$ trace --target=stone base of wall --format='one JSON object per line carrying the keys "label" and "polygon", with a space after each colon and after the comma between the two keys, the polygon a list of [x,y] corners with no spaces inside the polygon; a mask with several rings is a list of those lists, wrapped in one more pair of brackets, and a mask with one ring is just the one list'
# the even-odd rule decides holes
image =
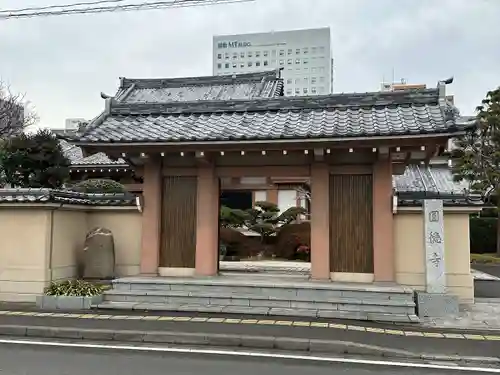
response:
{"label": "stone base of wall", "polygon": [[48,310],[81,310],[90,309],[92,305],[101,303],[103,299],[102,295],[90,297],[68,296],[51,296],[43,295],[41,296],[37,296],[36,301],[37,307],[41,309]]}
{"label": "stone base of wall", "polygon": [[454,315],[458,315],[459,311],[459,300],[457,296],[449,294],[430,293],[417,291],[415,292],[417,309],[417,314],[420,318],[425,317],[440,317]]}

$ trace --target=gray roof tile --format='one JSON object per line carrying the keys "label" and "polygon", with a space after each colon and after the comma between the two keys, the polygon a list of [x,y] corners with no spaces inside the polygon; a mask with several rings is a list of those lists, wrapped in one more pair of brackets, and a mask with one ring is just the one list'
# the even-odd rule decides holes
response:
{"label": "gray roof tile", "polygon": [[393,187],[398,196],[400,205],[410,205],[421,204],[421,200],[425,197],[430,198],[437,198],[441,197],[446,205],[482,205],[483,201],[480,196],[469,193],[469,184],[466,182],[455,182],[450,168],[446,165],[412,165],[407,166],[403,175],[393,175]]}
{"label": "gray roof tile", "polygon": [[165,79],[134,79],[122,78],[120,87],[116,95],[116,99],[124,103],[156,103],[205,100],[221,100],[267,98],[283,96],[283,83],[278,70],[236,75],[196,77]]}
{"label": "gray roof tile", "polygon": [[129,166],[123,159],[112,160],[102,152],[91,155],[87,157],[83,157],[83,153],[81,148],[75,145],[71,144],[64,140],[60,139],[59,142],[62,148],[63,152],[70,161],[71,166],[75,167],[80,166],[90,166],[94,165],[103,166],[107,165],[118,166]]}
{"label": "gray roof tile", "polygon": [[317,97],[295,97],[268,99],[218,101],[176,102],[147,104],[127,103],[112,100],[109,114],[92,122],[83,133],[79,134],[78,141],[83,143],[104,142],[179,142],[255,140],[361,137],[372,136],[397,136],[459,131],[471,125],[456,123],[457,115],[455,108],[440,102],[438,89],[426,89],[424,90],[393,92],[379,92],[359,94],[340,94]]}
{"label": "gray roof tile", "polygon": [[136,196],[130,193],[115,193],[93,194],[70,191],[46,189],[42,188],[38,189],[24,189],[0,189],[0,204],[5,203],[57,203],[102,206],[122,206],[135,205]]}

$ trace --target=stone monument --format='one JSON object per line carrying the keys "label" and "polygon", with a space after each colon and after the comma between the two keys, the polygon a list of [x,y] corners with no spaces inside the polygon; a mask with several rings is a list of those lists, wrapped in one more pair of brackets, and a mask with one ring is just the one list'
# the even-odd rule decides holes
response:
{"label": "stone monument", "polygon": [[418,313],[419,317],[438,317],[453,314],[458,314],[458,297],[447,293],[446,280],[445,249],[444,217],[443,212],[443,201],[438,199],[425,199],[423,204],[424,226],[425,262],[425,276],[426,288],[425,292],[416,292]]}
{"label": "stone monument", "polygon": [[115,275],[115,263],[114,240],[112,232],[108,229],[99,227],[93,229],[87,234],[83,251],[83,277],[86,279],[101,279],[103,280],[113,278]]}

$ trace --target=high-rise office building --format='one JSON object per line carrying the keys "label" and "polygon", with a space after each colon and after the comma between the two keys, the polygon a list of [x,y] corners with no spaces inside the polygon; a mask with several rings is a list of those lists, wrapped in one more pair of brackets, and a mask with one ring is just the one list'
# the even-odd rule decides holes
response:
{"label": "high-rise office building", "polygon": [[298,30],[232,35],[219,35],[213,37],[213,75],[223,75],[254,72],[281,68],[285,86],[285,95],[292,96],[324,95],[332,92],[333,84],[333,60],[331,54],[331,41],[329,28]]}

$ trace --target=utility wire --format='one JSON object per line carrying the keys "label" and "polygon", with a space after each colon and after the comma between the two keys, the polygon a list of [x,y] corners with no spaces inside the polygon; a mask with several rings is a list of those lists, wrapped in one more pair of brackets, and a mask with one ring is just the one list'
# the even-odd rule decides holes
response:
{"label": "utility wire", "polygon": [[37,11],[58,8],[67,8],[85,5],[85,6],[92,5],[96,5],[110,3],[117,3],[122,2],[127,0],[99,0],[101,1],[87,2],[82,2],[70,4],[56,5],[52,5],[40,7],[31,7],[15,9],[8,9],[4,10],[0,9],[0,14],[5,13],[12,13],[28,11]]}
{"label": "utility wire", "polygon": [[[112,12],[138,11],[145,10],[152,10],[169,8],[188,7],[212,5],[247,2],[252,2],[256,0],[172,0],[170,1],[161,1],[140,3],[123,5],[107,6],[101,6],[72,9],[65,8],[60,10],[50,10],[50,8],[46,10],[29,11],[15,10],[14,12],[6,13],[0,12],[0,21],[4,20],[24,18],[43,17],[79,14],[88,14]],[[66,6],[68,7],[72,4]]]}

